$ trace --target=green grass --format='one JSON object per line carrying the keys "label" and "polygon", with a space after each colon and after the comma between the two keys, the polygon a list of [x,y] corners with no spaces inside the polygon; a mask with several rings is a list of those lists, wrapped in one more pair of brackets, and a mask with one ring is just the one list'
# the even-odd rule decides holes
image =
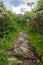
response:
{"label": "green grass", "polygon": [[[43,39],[40,37],[42,37],[40,33],[36,32],[31,32],[29,27],[26,27],[25,29],[28,34],[28,35],[33,46],[36,48],[36,52],[40,55],[42,56],[41,62],[43,62]],[[41,63],[41,65],[42,65],[42,64]]]}
{"label": "green grass", "polygon": [[22,27],[18,26],[16,31],[12,32],[11,30],[11,33],[7,35],[5,39],[4,38],[0,38],[0,49],[9,49],[13,48],[13,43],[14,41],[17,37],[19,33],[22,29]]}
{"label": "green grass", "polygon": [[0,65],[7,65],[7,54],[5,54],[3,50],[0,50]]}
{"label": "green grass", "polygon": [[[26,27],[24,25],[24,28],[28,34],[28,35],[33,46],[35,47],[38,54],[42,55],[42,60],[41,60],[43,63],[43,39],[41,39],[41,34],[37,33],[39,32],[34,32],[30,30],[32,28]],[[17,29],[17,31],[12,32],[9,34],[8,35],[5,40],[5,42],[3,38],[0,38],[0,42],[3,41],[4,41],[4,43],[3,46],[2,44],[0,48],[2,48],[2,50],[5,49],[11,49],[13,46],[13,42],[17,37],[19,33],[22,29],[22,27],[18,26]],[[19,62],[14,62],[13,65],[17,65],[18,63]],[[42,63],[39,64],[42,65]]]}
{"label": "green grass", "polygon": [[18,65],[19,63],[20,62],[16,61],[11,65]]}
{"label": "green grass", "polygon": [[[18,25],[17,30],[13,32],[12,32],[6,36],[5,40],[4,38],[0,38],[0,51],[2,52],[3,51],[7,49],[12,49],[13,48],[13,43],[15,39],[16,39],[19,33],[22,30],[22,27],[20,27]],[[7,65],[7,63],[3,53],[5,52],[2,53],[3,55],[0,55],[3,59],[0,61],[4,63],[0,63],[0,65]],[[17,65],[18,64],[18,61],[15,61],[13,64],[13,65]],[[5,59],[5,60],[4,59]],[[4,61],[3,60],[4,60]]]}
{"label": "green grass", "polygon": [[29,34],[30,40],[32,41],[32,45],[36,47],[37,52],[41,54],[43,50],[43,41],[39,39],[40,35],[41,34],[35,33],[31,33],[33,34]]}

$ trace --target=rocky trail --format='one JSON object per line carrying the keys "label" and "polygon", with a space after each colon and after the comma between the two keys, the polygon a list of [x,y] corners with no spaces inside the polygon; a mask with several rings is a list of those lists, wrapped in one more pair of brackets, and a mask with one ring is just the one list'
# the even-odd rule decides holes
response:
{"label": "rocky trail", "polygon": [[[19,64],[18,62],[18,65],[38,65],[39,64],[39,60],[36,54],[36,50],[35,49],[31,44],[30,40],[27,33],[23,30],[19,33],[19,34],[17,38],[17,40],[16,38],[13,42],[13,48],[11,50],[7,50],[6,53],[10,56],[12,57],[8,58],[8,65],[12,65],[14,62],[18,60]],[[15,64],[14,63],[14,65],[15,65]]]}

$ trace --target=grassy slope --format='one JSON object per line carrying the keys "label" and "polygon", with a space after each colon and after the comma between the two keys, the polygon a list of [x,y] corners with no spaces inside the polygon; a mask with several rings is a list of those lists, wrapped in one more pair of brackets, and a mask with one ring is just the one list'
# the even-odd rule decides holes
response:
{"label": "grassy slope", "polygon": [[[13,48],[13,41],[14,41],[14,39],[16,39],[19,33],[22,30],[22,27],[17,26],[17,31],[12,32],[11,33],[7,35],[7,37],[5,39],[4,38],[0,38],[0,53],[1,53],[0,58],[2,57],[3,58],[1,62],[0,65],[7,65],[7,63],[6,60],[4,60],[4,58],[6,59],[6,55],[8,59],[8,56],[5,54],[5,58],[4,55],[2,55],[4,52],[3,51],[4,49],[10,49]],[[13,65],[17,65],[19,63],[16,61],[16,62],[15,61]],[[3,64],[2,64],[3,61]],[[3,43],[4,42],[4,43]],[[4,61],[3,60],[4,60]]]}
{"label": "grassy slope", "polygon": [[[41,34],[40,34],[37,32],[32,32],[31,33],[30,28],[26,27],[24,27],[27,32],[29,36],[33,46],[35,47],[38,54],[42,55],[42,60],[40,61],[43,61],[43,39],[41,39]],[[22,29],[22,27],[18,26],[17,29],[17,31],[13,32],[8,35],[8,38],[6,38],[6,42],[4,46],[4,48],[9,49],[13,47],[13,43],[12,45],[14,39],[17,38],[17,37],[19,33]],[[0,41],[4,40],[5,39],[1,39],[0,37]],[[3,51],[3,46],[2,49]],[[40,65],[42,65],[41,63]]]}
{"label": "grassy slope", "polygon": [[[0,38],[0,42],[2,42],[3,43],[3,45],[1,46],[2,48],[4,47],[5,49],[9,49],[13,47],[13,41],[14,41],[14,39],[16,39],[20,31],[23,29],[20,27],[17,28],[17,31],[11,32],[10,34],[7,35],[7,37],[4,39],[3,38]],[[3,41],[6,41],[3,43]],[[5,44],[4,44],[5,43]],[[3,46],[4,45],[4,46]]]}
{"label": "grassy slope", "polygon": [[[41,55],[42,55],[41,63],[42,62],[43,62],[43,40],[41,34],[40,34],[37,32],[32,32],[31,33],[30,28],[27,27],[25,28],[29,36],[30,40],[31,41],[33,46],[35,47],[38,54]],[[42,65],[43,64],[41,64],[41,65]]]}

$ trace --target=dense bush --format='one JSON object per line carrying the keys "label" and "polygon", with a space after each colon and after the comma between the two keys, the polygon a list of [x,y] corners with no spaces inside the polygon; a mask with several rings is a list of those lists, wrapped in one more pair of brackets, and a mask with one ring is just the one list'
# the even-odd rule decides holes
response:
{"label": "dense bush", "polygon": [[10,15],[9,17],[8,13],[2,12],[0,15],[0,37],[3,37],[4,35],[16,30],[14,26],[14,24],[12,20],[12,16],[10,19]]}
{"label": "dense bush", "polygon": [[35,14],[37,14],[35,20],[35,21],[38,31],[42,33],[43,35],[43,11],[39,11]]}
{"label": "dense bush", "polygon": [[17,18],[17,23],[21,26],[26,26],[26,20],[24,16],[22,15],[18,15]]}

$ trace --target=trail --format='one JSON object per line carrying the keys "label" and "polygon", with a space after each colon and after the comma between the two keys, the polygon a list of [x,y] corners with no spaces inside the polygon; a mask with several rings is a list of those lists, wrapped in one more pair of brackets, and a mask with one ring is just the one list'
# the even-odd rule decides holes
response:
{"label": "trail", "polygon": [[[7,53],[8,55],[13,56],[11,58],[8,58],[9,65],[12,65],[13,62],[15,62],[15,60],[17,60],[17,58],[19,63],[18,65],[38,65],[39,64],[39,59],[37,57],[35,48],[31,44],[28,34],[24,30],[21,31],[18,36],[17,39],[14,40],[13,42],[13,49],[10,50],[9,51],[7,51]],[[16,56],[14,57],[14,56]],[[16,57],[16,58],[15,58]]]}

